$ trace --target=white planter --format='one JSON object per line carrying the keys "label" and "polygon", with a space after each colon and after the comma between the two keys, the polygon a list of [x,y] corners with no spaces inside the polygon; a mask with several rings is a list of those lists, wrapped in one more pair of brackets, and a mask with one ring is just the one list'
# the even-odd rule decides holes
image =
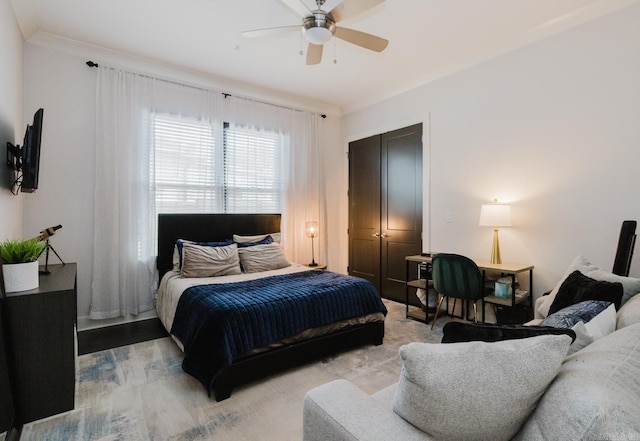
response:
{"label": "white planter", "polygon": [[30,290],[39,287],[39,264],[37,260],[33,262],[14,264],[3,264],[2,266],[5,290],[6,293]]}

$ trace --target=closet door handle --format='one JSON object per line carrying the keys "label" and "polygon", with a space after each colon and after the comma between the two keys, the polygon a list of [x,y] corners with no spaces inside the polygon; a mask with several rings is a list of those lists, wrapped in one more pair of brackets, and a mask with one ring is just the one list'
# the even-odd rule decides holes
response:
{"label": "closet door handle", "polygon": [[373,234],[372,233],[372,237],[381,237],[381,234],[377,232]]}
{"label": "closet door handle", "polygon": [[387,233],[382,233],[381,232],[380,237],[385,238],[391,237],[392,236],[385,234]]}

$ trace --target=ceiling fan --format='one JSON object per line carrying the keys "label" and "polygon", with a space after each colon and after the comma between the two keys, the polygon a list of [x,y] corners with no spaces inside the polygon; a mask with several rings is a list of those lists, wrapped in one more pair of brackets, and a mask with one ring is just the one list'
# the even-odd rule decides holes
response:
{"label": "ceiling fan", "polygon": [[284,26],[264,29],[246,31],[241,34],[249,38],[266,37],[301,30],[309,43],[307,51],[306,64],[310,66],[321,62],[323,50],[323,44],[329,41],[334,36],[358,46],[377,52],[383,51],[388,46],[388,40],[363,32],[352,29],[337,26],[338,22],[358,15],[384,2],[384,0],[315,0],[316,9],[312,10],[301,0],[280,0],[287,6],[303,17],[301,25]]}

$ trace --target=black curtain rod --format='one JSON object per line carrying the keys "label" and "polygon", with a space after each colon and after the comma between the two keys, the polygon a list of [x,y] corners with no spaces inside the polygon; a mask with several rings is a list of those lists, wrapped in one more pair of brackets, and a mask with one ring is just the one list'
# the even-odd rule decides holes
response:
{"label": "black curtain rod", "polygon": [[[300,111],[301,110],[291,108],[284,106],[275,105],[273,104],[260,101],[253,100],[246,98],[242,99],[247,99],[256,102],[275,106],[292,110]],[[87,66],[92,67],[99,67],[99,64],[89,60],[86,63]],[[171,83],[179,85],[184,86],[184,84],[168,80],[163,79],[160,81],[165,81]],[[229,93],[221,92],[225,99],[233,95],[229,94]],[[145,75],[141,75],[144,77],[154,79],[158,79],[153,77]],[[324,119],[328,116],[325,114],[319,114]],[[208,90],[206,89],[195,87],[202,90]],[[193,85],[188,87],[194,87]]]}

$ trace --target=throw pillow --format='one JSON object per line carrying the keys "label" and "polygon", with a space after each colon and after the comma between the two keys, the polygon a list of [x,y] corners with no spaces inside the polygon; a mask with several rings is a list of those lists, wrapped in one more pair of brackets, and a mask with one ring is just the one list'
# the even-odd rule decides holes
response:
{"label": "throw pillow", "polygon": [[575,332],[576,338],[570,347],[569,354],[572,354],[594,342],[596,340],[615,331],[616,327],[616,312],[615,307],[612,303],[603,301],[585,301],[565,308],[551,315],[541,322],[541,325],[552,326],[563,328],[569,328]]}
{"label": "throw pillow", "polygon": [[232,237],[234,242],[239,243],[254,242],[258,242],[265,239],[267,236],[271,236],[274,242],[281,243],[281,232],[274,232],[274,233],[255,235],[248,236],[238,235],[234,234]]}
{"label": "throw pillow", "polygon": [[538,311],[543,317],[547,317],[549,314],[549,309],[560,287],[566,278],[572,273],[577,270],[581,271],[584,274],[598,269],[600,269],[593,265],[583,256],[577,256],[571,263],[564,274],[549,294],[543,297],[544,299],[538,309]]}
{"label": "throw pillow", "polygon": [[175,243],[174,249],[173,260],[173,269],[179,272],[182,266],[183,246],[184,243],[188,243],[195,244],[201,246],[212,246],[210,247],[227,246],[233,244],[233,242],[230,238],[224,241],[216,241],[196,242],[183,239],[178,239]]}
{"label": "throw pillow", "polygon": [[[476,342],[445,344],[411,343],[400,348],[403,367],[394,400],[393,409],[398,415],[436,439],[475,440],[509,440],[516,434],[531,412],[549,384],[555,377],[567,352],[571,339],[565,335],[545,335],[534,337],[490,343]],[[480,397],[490,397],[492,405]]]}
{"label": "throw pillow", "polygon": [[604,281],[597,281],[584,275],[580,271],[576,270],[568,276],[562,284],[549,309],[549,315],[566,307],[585,300],[602,300],[611,302],[615,304],[617,309],[619,308],[623,294],[623,288],[621,283],[617,282],[613,283]]}
{"label": "throw pillow", "polygon": [[271,235],[267,235],[265,238],[259,241],[251,242],[237,242],[238,248],[250,247],[252,246],[268,244],[273,243],[274,241]]}
{"label": "throw pillow", "polygon": [[252,273],[278,269],[287,267],[291,265],[284,255],[278,242],[248,247],[238,249],[242,271],[246,273]]}
{"label": "throw pillow", "polygon": [[604,270],[598,269],[584,273],[589,277],[598,281],[619,282],[623,285],[623,296],[620,304],[623,305],[636,294],[640,292],[640,279],[629,277],[620,276]]}
{"label": "throw pillow", "polygon": [[236,244],[218,247],[203,246],[187,243],[183,243],[183,263],[180,276],[188,278],[198,278],[240,274],[241,272]]}
{"label": "throw pillow", "polygon": [[445,324],[443,328],[443,336],[442,343],[454,343],[476,341],[492,342],[505,340],[527,338],[542,335],[569,335],[574,342],[576,336],[575,332],[570,329],[564,329],[556,327],[544,326],[505,325],[482,323],[472,323],[453,321]]}
{"label": "throw pillow", "polygon": [[551,314],[540,323],[541,326],[549,326],[559,328],[571,328],[577,323],[581,321],[585,323],[588,322],[610,306],[612,303],[607,301],[587,300],[566,307],[552,314]]}
{"label": "throw pillow", "polygon": [[585,275],[596,280],[612,282],[618,282],[622,283],[624,292],[621,302],[622,306],[632,297],[637,293],[640,293],[640,279],[629,277],[620,276],[601,269],[595,266],[582,256],[578,256],[572,262],[566,272],[551,292],[546,296],[542,297],[542,300],[538,308],[538,312],[544,317],[549,316],[549,309],[554,300],[557,293],[561,285],[568,276],[577,269]]}
{"label": "throw pillow", "polygon": [[616,329],[620,329],[633,324],[640,322],[640,294],[633,297],[626,303],[621,307],[617,314],[617,318]]}

